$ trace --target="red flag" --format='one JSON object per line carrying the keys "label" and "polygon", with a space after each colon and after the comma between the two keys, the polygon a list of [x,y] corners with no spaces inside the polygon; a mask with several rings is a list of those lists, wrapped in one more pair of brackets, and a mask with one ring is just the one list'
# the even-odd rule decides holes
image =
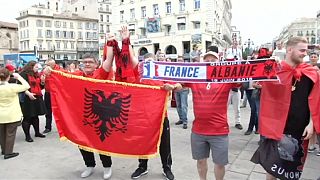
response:
{"label": "red flag", "polygon": [[52,107],[59,134],[61,139],[67,139],[86,150],[93,151],[108,155],[116,155],[143,158],[148,158],[156,155],[159,151],[160,140],[164,115],[166,108],[167,92],[156,86],[152,86],[132,84],[103,80],[99,80],[76,76],[59,72],[53,72],[51,76],[52,78],[52,92],[51,90]]}

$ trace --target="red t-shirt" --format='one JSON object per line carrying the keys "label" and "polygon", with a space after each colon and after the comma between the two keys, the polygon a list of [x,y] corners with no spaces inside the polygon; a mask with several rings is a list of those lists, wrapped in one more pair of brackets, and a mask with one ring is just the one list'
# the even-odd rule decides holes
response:
{"label": "red t-shirt", "polygon": [[72,74],[85,77],[96,79],[108,80],[110,78],[109,76],[109,72],[107,72],[101,67],[97,69],[91,74],[86,74],[82,71],[76,71],[72,73],[69,74]]}
{"label": "red t-shirt", "polygon": [[231,83],[221,84],[211,83],[209,88],[207,89],[208,83],[196,83],[192,84],[186,84],[186,86],[190,87],[192,91],[193,97],[193,101],[195,120],[193,121],[193,125],[192,132],[197,134],[204,135],[226,135],[229,133],[229,129],[227,117],[227,109],[228,105],[227,104],[230,90],[235,87],[237,87],[240,85]]}

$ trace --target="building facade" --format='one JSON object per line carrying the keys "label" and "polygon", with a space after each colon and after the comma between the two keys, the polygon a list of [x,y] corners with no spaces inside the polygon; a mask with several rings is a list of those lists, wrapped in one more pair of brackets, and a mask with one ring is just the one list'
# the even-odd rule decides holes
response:
{"label": "building facade", "polygon": [[39,59],[46,59],[51,57],[57,60],[77,60],[82,58],[82,55],[88,52],[92,53],[98,56],[98,19],[93,19],[85,17],[82,17],[76,14],[66,12],[59,13],[59,5],[55,10],[51,9],[50,4],[44,5],[35,5],[28,9],[20,12],[20,15],[17,19],[19,23],[19,47],[21,52],[33,52],[37,50]]}
{"label": "building facade", "polygon": [[315,18],[301,18],[296,20],[287,26],[283,28],[283,29],[276,41],[280,41],[284,43],[286,43],[287,42],[289,38],[296,36],[301,36],[306,38],[311,45],[316,44],[317,24],[317,19]]}
{"label": "building facade", "polygon": [[106,36],[109,32],[110,34],[111,24],[111,11],[112,7],[111,0],[98,0],[98,5],[99,5],[98,9],[99,15],[99,58],[103,59],[102,58],[103,54],[103,49],[106,42]]}
{"label": "building facade", "polygon": [[[220,47],[226,47],[230,45],[232,41],[231,34],[231,10],[232,6],[230,0],[180,0],[170,1],[134,0],[116,0],[112,2],[113,8],[112,14],[113,18],[111,32],[118,32],[122,25],[128,25],[131,36],[131,43],[137,56],[141,56],[148,52],[156,53],[158,49],[165,53],[167,57],[175,59],[179,55],[184,55],[187,59],[193,45],[196,44],[205,52],[207,46],[214,44]],[[115,35],[120,39],[119,33]]]}
{"label": "building facade", "polygon": [[13,53],[18,53],[19,48],[18,31],[18,25],[13,23],[4,22],[0,21],[0,64],[4,64],[4,60],[3,56],[4,54]]}

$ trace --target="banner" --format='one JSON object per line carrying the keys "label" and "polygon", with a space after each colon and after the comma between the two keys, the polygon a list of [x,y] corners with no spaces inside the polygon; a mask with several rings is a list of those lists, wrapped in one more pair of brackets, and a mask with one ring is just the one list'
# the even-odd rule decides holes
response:
{"label": "banner", "polygon": [[163,121],[166,109],[167,92],[159,87],[155,86],[140,85],[103,80],[99,80],[76,76],[56,71],[52,72],[51,91],[52,108],[59,134],[61,139],[66,139],[76,144],[81,148],[90,151],[98,152],[102,154],[114,156],[122,156],[140,158],[147,158],[158,155]]}
{"label": "banner", "polygon": [[274,59],[260,59],[262,60],[246,61],[224,61],[220,62],[198,63],[185,63],[163,62],[154,62],[150,61],[144,63],[143,74],[143,79],[154,79],[166,81],[184,82],[201,83],[206,83],[210,82],[217,83],[224,83],[245,82],[253,80],[256,81],[277,81],[276,70],[277,64]]}

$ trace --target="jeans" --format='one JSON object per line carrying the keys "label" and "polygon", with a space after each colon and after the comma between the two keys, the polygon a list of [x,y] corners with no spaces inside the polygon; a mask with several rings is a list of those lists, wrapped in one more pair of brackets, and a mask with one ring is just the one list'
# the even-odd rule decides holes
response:
{"label": "jeans", "polygon": [[179,116],[179,120],[183,122],[183,124],[187,124],[187,120],[188,106],[188,100],[189,88],[179,91],[175,92],[175,96],[177,108],[177,111]]}
{"label": "jeans", "polygon": [[45,129],[51,130],[52,128],[52,112],[51,101],[51,97],[49,92],[45,92],[44,99],[45,104],[47,113],[46,112],[45,118],[46,116],[46,124]]}
{"label": "jeans", "polygon": [[248,131],[253,131],[254,126],[255,128],[255,130],[258,131],[258,121],[257,110],[255,100],[252,96],[253,89],[249,89],[245,91],[246,93],[247,98],[250,106],[251,112],[250,116],[250,120],[249,124]]}

